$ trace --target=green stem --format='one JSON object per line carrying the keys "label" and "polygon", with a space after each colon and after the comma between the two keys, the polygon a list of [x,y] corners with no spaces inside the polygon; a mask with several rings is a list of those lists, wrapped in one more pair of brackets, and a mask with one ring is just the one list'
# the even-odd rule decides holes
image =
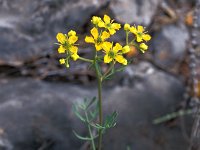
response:
{"label": "green stem", "polygon": [[180,116],[187,115],[194,113],[192,109],[189,109],[185,110],[180,110],[176,112],[170,113],[164,116],[158,118],[153,121],[154,124],[157,124],[165,122]]}
{"label": "green stem", "polygon": [[89,122],[89,120],[88,115],[86,110],[85,113],[86,119],[88,123],[88,128],[91,140],[92,150],[96,150],[94,140],[94,138],[92,134],[91,128]]}
{"label": "green stem", "polygon": [[[100,74],[99,75],[98,65],[96,61],[96,58],[95,61],[95,69],[98,80],[98,103],[99,107],[98,105],[99,111],[99,123],[102,127],[103,121],[102,106],[102,78]],[[101,150],[102,144],[102,129],[99,129],[98,136],[98,150]]]}
{"label": "green stem", "polygon": [[130,32],[126,31],[126,45],[130,45],[128,44],[129,42],[128,37],[129,33]]}
{"label": "green stem", "polygon": [[103,81],[104,79],[113,68],[113,67],[115,63],[114,61],[103,75],[102,78]]}
{"label": "green stem", "polygon": [[93,63],[93,60],[84,58],[83,57],[79,57],[79,59],[87,62]]}

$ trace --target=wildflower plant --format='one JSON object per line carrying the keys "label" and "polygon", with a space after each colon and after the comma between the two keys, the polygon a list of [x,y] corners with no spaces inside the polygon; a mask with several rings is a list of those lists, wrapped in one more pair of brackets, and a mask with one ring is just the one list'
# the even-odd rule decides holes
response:
{"label": "wildflower plant", "polygon": [[[78,37],[75,31],[71,30],[66,34],[58,33],[56,37],[58,42],[57,45],[59,45],[58,49],[58,53],[64,55],[59,61],[61,65],[65,65],[69,69],[71,60],[77,61],[78,60],[88,62],[94,68],[96,75],[98,83],[98,94],[97,98],[93,98],[90,100],[85,100],[81,103],[75,104],[73,109],[75,114],[81,121],[85,123],[88,128],[88,136],[84,137],[80,135],[74,131],[74,133],[78,139],[89,141],[92,150],[102,150],[102,136],[106,131],[106,130],[115,126],[116,125],[117,113],[116,111],[111,114],[107,116],[103,120],[102,97],[102,83],[107,79],[108,79],[117,72],[121,71],[131,62],[131,58],[127,59],[126,56],[130,51],[130,46],[134,46],[143,53],[149,48],[146,44],[152,37],[146,32],[144,27],[140,25],[136,26],[131,26],[130,24],[126,24],[122,27],[126,35],[126,40],[125,45],[119,42],[113,43],[115,42],[109,40],[110,37],[114,35],[117,31],[121,29],[121,24],[114,22],[108,15],[104,15],[104,17],[102,18],[95,16],[92,17],[91,22],[94,25],[90,31],[90,35],[85,36],[85,41],[87,44],[91,44],[94,48],[93,52],[94,54],[93,58],[84,58],[78,55],[78,47],[77,40],[78,42]],[[101,69],[102,62],[108,65],[107,71]],[[119,63],[119,65],[115,64]]]}

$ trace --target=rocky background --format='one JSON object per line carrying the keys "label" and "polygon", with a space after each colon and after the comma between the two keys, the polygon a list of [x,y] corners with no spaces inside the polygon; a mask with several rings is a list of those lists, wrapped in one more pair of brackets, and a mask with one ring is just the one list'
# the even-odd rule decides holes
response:
{"label": "rocky background", "polygon": [[[139,24],[145,25],[152,37],[149,50],[144,56],[138,52],[133,53],[135,58],[133,64],[127,67],[123,73],[118,73],[113,80],[106,83],[103,91],[105,115],[115,110],[119,113],[117,126],[109,131],[104,138],[104,150],[125,150],[129,146],[131,150],[187,150],[189,143],[189,139],[192,123],[192,117],[190,116],[174,119],[164,123],[156,125],[152,123],[154,119],[168,113],[176,111],[182,108],[185,101],[183,97],[188,76],[188,58],[187,51],[190,38],[190,32],[192,24],[192,16],[194,8],[194,0],[83,0],[0,0],[0,98],[0,150],[84,150],[85,143],[81,142],[72,134],[73,129],[86,136],[86,129],[74,115],[72,111],[72,104],[76,101],[80,101],[85,97],[92,97],[96,95],[96,79],[92,70],[88,70],[87,63],[77,62],[71,64],[69,71],[58,63],[59,55],[57,54],[56,37],[57,32],[66,32],[71,29],[76,30],[80,37],[80,55],[89,57],[91,48],[89,48],[83,43],[84,37],[90,30],[90,19],[93,15],[102,16],[107,13],[118,22],[122,23]],[[118,33],[113,40],[118,41],[124,41],[124,34]]]}

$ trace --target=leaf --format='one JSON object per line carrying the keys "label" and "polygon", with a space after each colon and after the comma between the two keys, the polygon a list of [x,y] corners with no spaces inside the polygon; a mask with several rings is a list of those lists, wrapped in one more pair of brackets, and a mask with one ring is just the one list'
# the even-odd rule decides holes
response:
{"label": "leaf", "polygon": [[99,130],[100,129],[104,129],[106,128],[98,124],[90,123],[89,121],[89,125],[90,125],[95,128]]}
{"label": "leaf", "polygon": [[126,66],[123,66],[118,69],[116,69],[116,72],[120,72],[124,70]]}
{"label": "leaf", "polygon": [[76,105],[73,106],[73,111],[74,113],[81,121],[86,122],[86,119],[83,117],[81,115],[77,109]]}
{"label": "leaf", "polygon": [[82,140],[89,141],[93,139],[89,137],[85,137],[81,136],[78,134],[73,130],[74,135],[79,139]]}
{"label": "leaf", "polygon": [[96,69],[99,76],[101,77],[102,75],[98,62],[94,61],[94,64]]}
{"label": "leaf", "polygon": [[89,101],[86,105],[86,109],[87,109],[96,101],[96,97],[94,97],[90,100],[92,101]]}
{"label": "leaf", "polygon": [[104,126],[107,128],[111,128],[115,126],[116,124],[117,113],[115,110],[111,115],[106,117]]}
{"label": "leaf", "polygon": [[90,118],[90,122],[91,121],[97,117],[98,113],[98,109],[96,109],[92,112],[93,111],[89,111]]}

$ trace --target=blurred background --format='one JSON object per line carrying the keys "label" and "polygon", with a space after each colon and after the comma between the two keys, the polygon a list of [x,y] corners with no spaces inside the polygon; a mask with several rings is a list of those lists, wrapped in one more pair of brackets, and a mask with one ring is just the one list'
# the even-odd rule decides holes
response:
{"label": "blurred background", "polygon": [[[92,16],[102,16],[106,13],[120,23],[140,24],[145,26],[152,38],[149,43],[149,49],[144,55],[133,48],[127,57],[134,57],[133,63],[126,68],[123,72],[116,74],[114,78],[104,84],[103,95],[104,114],[109,114],[115,110],[119,113],[117,126],[106,133],[103,146],[105,150],[127,150],[128,146],[131,150],[184,150],[188,149],[193,120],[192,115],[181,116],[159,124],[153,124],[153,120],[164,115],[190,107],[188,103],[189,99],[194,96],[190,81],[194,79],[199,82],[200,72],[200,49],[197,45],[195,54],[196,62],[191,63],[188,51],[192,39],[190,35],[194,24],[193,20],[195,5],[195,0],[33,0],[0,0],[0,114],[0,149],[7,150],[85,150],[85,143],[78,140],[73,134],[72,130],[75,130],[82,135],[87,135],[87,131],[85,127],[74,115],[72,111],[72,104],[76,101],[81,101],[85,98],[90,98],[97,95],[95,72],[88,68],[88,64],[80,61],[72,62],[68,70],[57,61],[60,57],[57,52],[56,35],[59,32],[67,33],[71,29],[77,31],[79,38],[79,54],[84,57],[90,58],[92,49],[89,45],[84,43],[84,37],[89,34],[91,27],[90,21]],[[125,33],[119,31],[113,38],[114,41],[119,41],[124,44],[125,38]],[[192,71],[196,71],[197,76],[191,75],[191,69],[187,66],[194,66]],[[200,36],[198,29],[194,32],[197,34],[196,43],[198,43]],[[103,65],[104,69],[108,66]]]}

